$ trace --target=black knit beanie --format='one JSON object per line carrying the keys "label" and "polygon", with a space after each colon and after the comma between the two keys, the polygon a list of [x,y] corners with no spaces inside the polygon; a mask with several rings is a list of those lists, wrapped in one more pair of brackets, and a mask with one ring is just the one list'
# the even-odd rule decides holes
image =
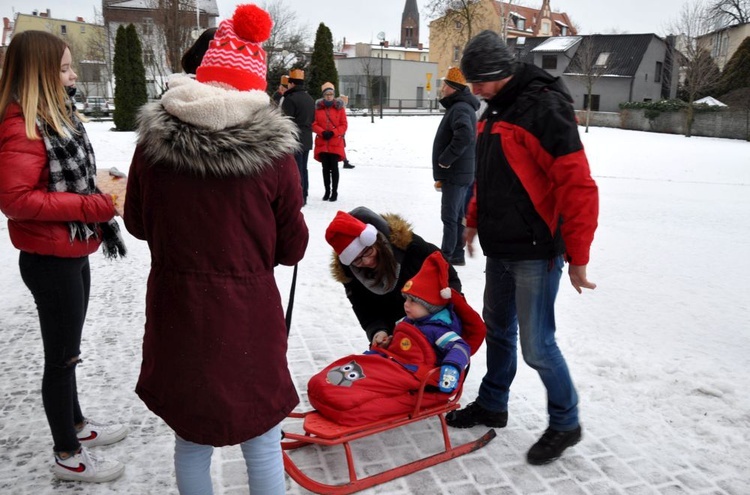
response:
{"label": "black knit beanie", "polygon": [[468,82],[481,82],[501,80],[513,74],[514,60],[506,44],[498,34],[489,30],[484,30],[469,41],[466,46],[461,61],[461,70]]}

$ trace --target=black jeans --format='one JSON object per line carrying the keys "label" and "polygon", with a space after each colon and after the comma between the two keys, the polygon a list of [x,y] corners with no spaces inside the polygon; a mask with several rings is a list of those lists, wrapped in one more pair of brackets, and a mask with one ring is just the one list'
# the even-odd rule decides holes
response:
{"label": "black jeans", "polygon": [[75,452],[80,446],[76,433],[75,425],[82,422],[84,418],[79,405],[75,372],[80,349],[81,337],[90,294],[90,269],[88,257],[76,258],[61,258],[20,252],[19,263],[22,279],[33,295],[38,311],[44,350],[44,371],[42,383],[42,399],[54,442],[54,452]]}
{"label": "black jeans", "polygon": [[320,153],[322,168],[324,186],[326,193],[330,192],[333,197],[337,196],[337,190],[339,182],[339,170],[338,166],[339,156],[331,153]]}
{"label": "black jeans", "polygon": [[305,150],[303,151],[299,151],[294,155],[298,168],[301,180],[303,199],[306,204],[306,200],[308,195],[309,180],[308,182],[308,162],[309,150]]}

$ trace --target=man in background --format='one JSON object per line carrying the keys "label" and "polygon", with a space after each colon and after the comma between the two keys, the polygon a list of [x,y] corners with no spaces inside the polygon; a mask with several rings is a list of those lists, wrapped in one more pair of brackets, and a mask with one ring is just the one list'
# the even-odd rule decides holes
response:
{"label": "man in background", "polygon": [[303,203],[307,204],[308,188],[308,170],[307,166],[309,153],[312,148],[312,124],[315,112],[315,103],[304,87],[304,71],[300,69],[291,69],[288,79],[288,88],[284,94],[281,104],[282,111],[294,121],[299,130],[299,140],[302,146],[300,150],[294,154],[300,174],[303,194]]}
{"label": "man in background", "polygon": [[449,263],[455,266],[465,266],[463,231],[467,191],[473,182],[475,169],[475,152],[478,99],[470,92],[465,79],[459,68],[449,67],[447,74],[442,80],[440,103],[446,110],[437,130],[433,145],[432,159],[433,177],[441,193],[441,220],[443,224],[443,233],[441,250]]}

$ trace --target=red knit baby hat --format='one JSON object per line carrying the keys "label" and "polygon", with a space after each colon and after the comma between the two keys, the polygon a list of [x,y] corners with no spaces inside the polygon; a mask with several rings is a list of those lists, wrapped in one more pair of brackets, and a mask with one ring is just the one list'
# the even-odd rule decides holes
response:
{"label": "red knit baby hat", "polygon": [[375,243],[377,236],[377,230],[373,225],[364,223],[350,214],[342,211],[338,211],[335,217],[329,225],[326,231],[325,237],[327,242],[331,245],[344,265],[350,265],[365,248],[371,246]]}
{"label": "red knit baby hat", "polygon": [[257,90],[263,91],[267,88],[266,75],[267,68],[266,55],[261,44],[269,38],[273,22],[268,12],[253,4],[244,4],[237,7],[231,19],[222,21],[196,73],[196,79],[203,83],[216,82],[226,84],[240,91]]}
{"label": "red knit baby hat", "polygon": [[428,303],[434,306],[443,306],[447,304],[451,298],[451,290],[448,277],[449,269],[448,264],[442,255],[440,251],[435,251],[425,259],[420,270],[412,279],[408,280],[402,289],[402,294],[412,296]]}

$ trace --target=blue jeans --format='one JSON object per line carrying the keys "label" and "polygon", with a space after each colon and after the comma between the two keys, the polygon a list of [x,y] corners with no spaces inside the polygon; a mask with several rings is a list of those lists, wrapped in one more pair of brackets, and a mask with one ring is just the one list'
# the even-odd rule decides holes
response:
{"label": "blue jeans", "polygon": [[480,406],[491,411],[507,411],[510,387],[517,369],[517,343],[519,336],[524,361],[537,371],[547,391],[549,427],[564,432],[578,427],[578,398],[568,368],[555,340],[555,328],[554,306],[564,263],[561,255],[551,260],[508,261],[494,258],[487,258],[483,316],[487,327],[487,371],[480,386],[477,401]]}
{"label": "blue jeans", "polygon": [[464,249],[463,234],[464,230],[463,219],[465,215],[465,199],[469,185],[460,185],[447,181],[443,181],[441,189],[442,190],[441,207],[441,220],[443,224],[443,235],[442,239],[441,250],[448,261],[464,261]]}
{"label": "blue jeans", "polygon": [[299,173],[301,178],[301,183],[303,195],[305,202],[308,196],[309,183],[308,178],[308,164],[309,150],[302,150],[304,151],[299,151],[294,155],[298,168]]}
{"label": "blue jeans", "polygon": [[[276,425],[264,434],[246,441],[240,444],[245,461],[248,475],[248,482],[251,495],[283,495],[285,491],[285,481],[283,461],[281,449],[281,430],[280,425]],[[214,447],[209,445],[202,445],[187,441],[175,435],[175,452],[174,456],[176,479],[180,495],[213,495],[213,490],[210,472],[211,460]]]}
{"label": "blue jeans", "polygon": [[44,371],[42,381],[42,400],[54,443],[54,452],[75,452],[80,446],[74,426],[84,420],[79,403],[77,391],[76,368],[90,293],[90,267],[88,257],[64,258],[27,253],[22,251],[19,257],[19,266],[22,279],[33,295],[39,317],[44,354]]}

